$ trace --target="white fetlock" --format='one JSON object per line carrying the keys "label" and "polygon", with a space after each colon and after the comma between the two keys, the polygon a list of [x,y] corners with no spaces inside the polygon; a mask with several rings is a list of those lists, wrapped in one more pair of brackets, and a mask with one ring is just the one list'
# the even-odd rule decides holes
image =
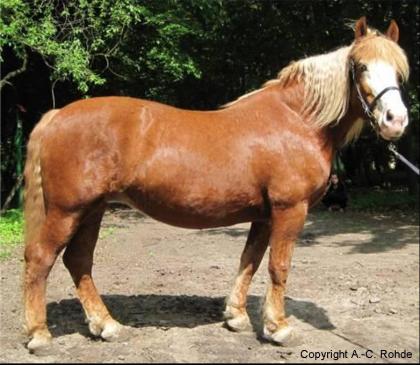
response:
{"label": "white fetlock", "polygon": [[27,345],[28,350],[32,353],[38,353],[41,351],[46,350],[50,348],[52,343],[52,337],[50,333],[48,332],[43,332],[39,334],[35,333],[33,337]]}
{"label": "white fetlock", "polygon": [[92,335],[98,337],[101,335],[102,330],[102,326],[98,323],[93,321],[89,321],[88,326],[89,326],[89,330]]}
{"label": "white fetlock", "polygon": [[248,314],[242,312],[236,308],[230,305],[227,305],[225,310],[223,313],[226,325],[230,329],[237,332],[248,330],[251,326],[250,320]]}
{"label": "white fetlock", "polygon": [[238,332],[249,330],[251,327],[250,319],[249,319],[248,315],[241,315],[236,317],[228,319],[225,322],[229,329]]}
{"label": "white fetlock", "polygon": [[280,345],[286,345],[288,341],[291,337],[293,331],[291,326],[287,326],[280,329],[274,332],[269,331],[265,325],[263,331],[263,336],[265,339]]}
{"label": "white fetlock", "polygon": [[103,339],[110,342],[115,341],[119,338],[124,328],[121,324],[114,320],[111,320],[107,321],[100,335]]}

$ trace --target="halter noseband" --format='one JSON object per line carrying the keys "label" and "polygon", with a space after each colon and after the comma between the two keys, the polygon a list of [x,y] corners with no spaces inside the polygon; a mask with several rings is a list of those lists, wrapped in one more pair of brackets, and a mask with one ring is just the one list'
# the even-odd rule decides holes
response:
{"label": "halter noseband", "polygon": [[355,61],[350,60],[351,68],[352,79],[357,91],[358,97],[361,103],[363,109],[371,125],[376,132],[379,127],[373,114],[373,110],[381,97],[387,92],[391,90],[395,90],[400,91],[400,89],[396,86],[390,86],[385,88],[374,97],[373,101],[369,104],[364,98],[361,92],[358,84],[356,81]]}

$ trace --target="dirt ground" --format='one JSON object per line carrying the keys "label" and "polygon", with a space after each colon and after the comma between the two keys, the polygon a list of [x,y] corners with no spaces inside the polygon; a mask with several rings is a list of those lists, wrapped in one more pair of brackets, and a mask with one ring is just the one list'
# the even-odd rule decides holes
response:
{"label": "dirt ground", "polygon": [[[325,212],[317,210],[310,214],[295,250],[287,293],[286,310],[290,323],[294,326],[301,343],[290,348],[280,347],[265,342],[257,335],[261,329],[259,307],[268,281],[267,254],[252,283],[248,304],[253,330],[245,333],[233,333],[223,327],[222,314],[224,298],[229,293],[249,227],[245,224],[201,231],[176,228],[155,221],[131,210],[115,210],[106,214],[102,227],[103,233],[95,253],[94,276],[98,287],[114,317],[129,328],[132,336],[123,342],[109,343],[90,337],[71,279],[60,258],[50,276],[48,290],[48,320],[54,339],[53,353],[40,358],[29,354],[25,347],[27,340],[22,328],[21,281],[23,265],[22,248],[18,248],[11,258],[0,263],[1,277],[0,362],[282,362],[314,362],[314,356],[324,356],[328,362],[419,362],[419,245],[418,216],[402,213],[382,214]],[[403,352],[412,354],[411,358],[394,358]],[[341,357],[336,361],[331,357],[341,350]]]}

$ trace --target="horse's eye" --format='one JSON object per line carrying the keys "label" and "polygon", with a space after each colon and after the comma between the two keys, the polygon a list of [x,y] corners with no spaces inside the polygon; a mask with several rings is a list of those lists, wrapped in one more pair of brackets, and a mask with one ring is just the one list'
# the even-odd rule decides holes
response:
{"label": "horse's eye", "polygon": [[367,66],[364,64],[359,64],[358,67],[359,72],[362,72],[360,73],[367,71]]}

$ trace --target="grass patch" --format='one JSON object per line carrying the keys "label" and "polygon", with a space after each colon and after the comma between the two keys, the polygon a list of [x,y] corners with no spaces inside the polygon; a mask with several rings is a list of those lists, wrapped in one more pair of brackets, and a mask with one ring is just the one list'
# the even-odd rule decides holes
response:
{"label": "grass patch", "polygon": [[4,213],[0,218],[0,260],[9,257],[14,247],[18,245],[23,243],[24,239],[24,231],[23,214],[22,210],[18,209],[13,209]]}
{"label": "grass patch", "polygon": [[368,189],[357,189],[349,192],[349,206],[352,210],[361,211],[390,211],[399,210],[410,211],[417,210],[419,204],[417,195],[410,195],[407,191],[403,190]]}
{"label": "grass patch", "polygon": [[[12,209],[5,212],[0,218],[0,260],[3,260],[9,257],[13,251],[14,248],[24,242],[24,228],[23,211],[19,209]],[[116,232],[114,227],[107,227],[100,230],[100,238],[103,239],[107,238]]]}
{"label": "grass patch", "polygon": [[115,227],[111,227],[113,226],[109,227],[105,227],[100,229],[99,235],[99,239],[105,239],[109,237],[110,236],[115,233]]}

